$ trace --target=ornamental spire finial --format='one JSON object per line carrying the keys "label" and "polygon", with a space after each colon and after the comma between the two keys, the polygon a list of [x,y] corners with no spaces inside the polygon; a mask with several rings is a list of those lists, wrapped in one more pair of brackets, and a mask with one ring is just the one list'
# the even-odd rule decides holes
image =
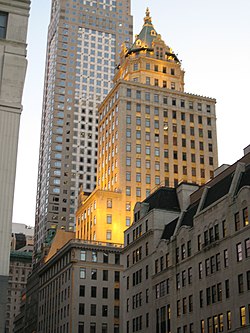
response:
{"label": "ornamental spire finial", "polygon": [[149,8],[147,6],[146,11],[146,15],[144,19],[144,22],[147,23],[152,23],[151,20]]}

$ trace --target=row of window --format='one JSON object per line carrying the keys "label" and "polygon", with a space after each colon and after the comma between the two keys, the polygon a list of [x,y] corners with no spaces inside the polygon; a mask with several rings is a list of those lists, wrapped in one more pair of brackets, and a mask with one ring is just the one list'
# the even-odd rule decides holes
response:
{"label": "row of window", "polygon": [[[127,128],[126,131],[126,138],[131,138],[132,136],[136,138],[136,140],[140,140],[142,137],[141,130],[137,128],[134,132],[132,128]],[[204,132],[202,128],[197,128],[198,132],[199,138],[203,138],[204,136]],[[159,133],[154,133],[154,141],[156,142],[160,142],[160,137]],[[150,129],[150,119],[146,117],[145,122],[145,127],[149,129]],[[145,139],[146,141],[150,141],[150,132],[145,131]],[[154,129],[159,129],[159,120],[154,120]],[[166,134],[163,137],[164,141],[164,145],[169,143],[169,138]],[[190,127],[190,136],[195,136],[195,129],[194,127]],[[207,133],[207,137],[208,139],[212,139],[212,131],[208,129]],[[168,130],[169,128],[167,123],[160,124],[164,130]],[[172,127],[173,132],[177,133],[177,124],[173,124]],[[181,126],[182,134],[186,134],[186,128],[183,124],[183,126]],[[127,124],[131,124],[131,117],[127,116],[126,120]],[[177,138],[173,137],[172,139],[175,145],[177,145]],[[182,140],[184,141],[181,141],[183,147],[186,147],[186,140]],[[103,155],[104,154],[104,150],[102,150]],[[191,148],[193,148],[192,145]]]}
{"label": "row of window", "polygon": [[[108,252],[103,252],[91,251],[81,250],[80,253],[80,260],[83,261],[87,261],[88,257],[87,256],[88,251],[89,253],[89,261],[97,263],[96,262],[110,263],[109,262],[111,261],[109,260],[110,256]],[[113,258],[114,256],[114,263],[115,265],[119,265],[120,263],[120,255],[119,253],[112,254]],[[110,216],[109,214],[108,216]],[[102,261],[101,259],[102,257]]]}
{"label": "row of window", "polygon": [[177,304],[176,311],[177,317],[180,317],[182,313],[183,314],[187,314],[188,311],[189,313],[193,311],[193,295],[189,295],[188,297],[184,297],[181,302],[181,300],[177,300]]}
{"label": "row of window", "polygon": [[[97,291],[98,287],[96,286],[92,286],[87,288],[90,294],[89,296],[92,298],[96,298],[97,296]],[[80,285],[79,288],[79,296],[81,297],[85,297],[86,293],[86,290],[85,285]],[[108,299],[109,289],[106,287],[102,287],[102,298],[104,299]],[[118,288],[114,288],[114,290],[112,290],[114,294],[114,300],[119,300],[120,298],[120,289]],[[108,281],[108,278],[107,271],[102,271],[106,273],[103,276],[103,281]],[[117,282],[119,281],[114,281]]]}
{"label": "row of window", "polygon": [[[90,304],[89,315],[92,316],[96,316],[97,314],[97,308],[98,308],[97,304]],[[102,317],[108,317],[109,313],[108,305],[102,305],[101,310]],[[79,303],[79,307],[78,312],[79,315],[87,315],[85,309],[85,304],[83,303]],[[119,306],[114,306],[113,310],[113,314],[114,318],[119,318],[120,314],[120,310]]]}
{"label": "row of window", "polygon": [[[233,315],[239,317],[239,324],[238,325],[242,327],[246,326],[247,322],[247,308],[246,306],[242,306],[237,310],[239,311],[235,311],[232,313],[231,311],[227,311],[226,315],[222,314],[215,315],[212,317],[208,317],[205,322],[203,318],[200,322],[200,331],[201,333],[205,333],[224,332],[225,330],[230,331],[232,328],[232,317]],[[250,320],[250,303],[248,306],[248,314]],[[180,329],[180,331],[178,333],[182,331]]]}
{"label": "row of window", "polygon": [[[78,333],[87,333],[85,332],[94,333],[98,333],[97,328],[97,323],[95,322],[91,322],[89,328],[87,327],[86,323],[82,322],[79,322],[78,325]],[[110,326],[108,329],[108,324],[106,323],[102,323],[101,330],[102,333],[110,333]],[[114,324],[113,328],[113,332],[115,333],[119,333],[120,332],[118,324]]]}
{"label": "row of window", "polygon": [[[163,109],[163,118],[168,118],[172,113],[172,119],[177,119],[182,121],[181,126],[182,130],[182,134],[186,134],[185,126],[183,123],[186,119],[187,114],[183,112],[179,113],[178,112],[174,110],[173,110],[171,114],[167,109]],[[199,125],[205,124],[205,118],[206,120],[206,124],[207,126],[211,126],[212,122],[210,117],[206,117],[206,118],[199,115],[197,117],[193,114],[189,114],[189,122],[193,124],[196,120]],[[159,111],[159,107],[154,107],[154,114],[153,112],[154,117],[155,121],[159,121],[159,119],[155,119],[156,117],[160,115]],[[135,121],[136,125],[139,126],[142,124],[141,119],[141,117],[137,115]],[[151,109],[150,105],[145,105],[145,114],[146,114],[150,115]],[[129,113],[126,117],[127,121],[126,119],[127,124],[131,124],[131,119],[132,117]],[[136,103],[136,112],[141,112],[141,104]],[[131,102],[127,102],[127,110],[131,111]],[[174,122],[173,126],[178,126]],[[106,120],[106,126],[108,123],[107,118]],[[179,115],[180,115],[180,119],[179,119]],[[160,127],[156,127],[154,128],[158,128]],[[167,122],[167,119],[163,119],[166,120]],[[104,123],[103,126],[101,127],[104,127]]]}
{"label": "row of window", "polygon": [[[140,90],[132,91],[132,89],[128,88],[127,89],[127,95],[125,95],[129,98],[135,98],[139,100],[143,98],[144,100],[148,101],[152,101],[156,103],[162,103],[166,105],[168,104],[174,106],[178,106],[182,108],[186,108],[187,101],[186,103],[186,101],[182,99],[177,101],[177,99],[173,97],[171,98],[166,96],[162,96],[162,97],[158,94],[152,94],[149,92],[144,92],[143,95],[145,96],[142,96],[142,92]],[[188,109],[193,110],[196,103],[192,102],[194,101],[189,101],[188,104]],[[204,107],[204,104],[197,102],[197,106],[196,106],[198,111],[202,111]],[[212,112],[211,111],[211,105],[207,104],[206,104],[205,108],[208,113]],[[132,103],[128,100],[127,105],[130,103],[131,106],[131,104]],[[168,101],[169,98],[171,102]]]}
{"label": "row of window", "polygon": [[[83,267],[81,267],[79,272],[80,276],[80,279],[86,279],[87,277],[87,269]],[[90,274],[90,278],[93,280],[97,280],[97,271],[96,269],[93,269],[89,270]],[[103,270],[102,273],[102,280],[104,281],[108,281],[109,279],[109,271],[107,270]],[[114,274],[114,282],[119,282],[120,275],[119,271],[115,271]],[[100,272],[99,274],[101,274]]]}
{"label": "row of window", "polygon": [[[213,316],[206,319],[201,319],[200,324],[199,333],[212,333],[228,331],[232,330],[232,315],[239,316],[239,326],[243,327],[247,325],[247,310],[248,312],[248,316],[250,321],[250,304],[247,306],[244,305],[239,308],[239,315],[235,312],[227,311],[226,314],[221,313],[213,315]],[[170,332],[171,325],[170,324],[170,307],[168,304],[167,309],[164,307],[157,309],[156,314],[156,333]],[[194,323],[190,323],[181,327],[177,327],[177,333],[194,333]],[[193,307],[192,300],[192,296],[191,300],[187,308],[187,300],[184,298],[182,301],[182,308],[187,314],[187,310]],[[181,316],[181,303],[179,300],[177,303],[177,313]],[[129,333],[129,330],[126,331]]]}
{"label": "row of window", "polygon": [[[154,66],[151,65],[153,64],[147,63],[145,65],[145,69],[148,70],[153,70],[157,72],[160,71],[165,74],[167,74],[167,67],[165,66],[161,66],[154,64]],[[133,70],[136,71],[139,69],[139,65],[141,65],[137,62],[136,61],[133,65]],[[173,75],[174,77],[175,73],[175,68],[170,68],[169,74]]]}

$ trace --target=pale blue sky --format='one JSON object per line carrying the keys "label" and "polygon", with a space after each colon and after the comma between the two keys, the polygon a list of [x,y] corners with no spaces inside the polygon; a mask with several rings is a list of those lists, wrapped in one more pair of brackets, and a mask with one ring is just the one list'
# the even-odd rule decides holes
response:
{"label": "pale blue sky", "polygon": [[[141,28],[146,7],[150,8],[152,19],[157,32],[161,34],[166,43],[177,53],[186,72],[185,77],[185,91],[196,94],[217,98],[217,127],[219,154],[219,163],[232,163],[241,157],[243,148],[250,144],[250,104],[248,100],[250,96],[250,0],[181,0],[177,1],[159,0],[131,0],[134,19],[134,34],[138,33]],[[50,13],[50,0],[32,0],[32,6],[30,15],[28,39],[28,65],[23,102],[23,110],[20,131],[13,221],[34,226],[38,157],[43,85],[47,29]]]}

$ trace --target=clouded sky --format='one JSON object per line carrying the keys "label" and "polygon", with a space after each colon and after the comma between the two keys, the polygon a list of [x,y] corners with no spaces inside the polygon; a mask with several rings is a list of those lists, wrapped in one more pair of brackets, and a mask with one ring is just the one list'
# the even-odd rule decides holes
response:
{"label": "clouded sky", "polygon": [[[250,95],[250,21],[249,17],[250,9],[250,0],[181,0],[177,1],[159,0],[131,0],[134,19],[134,34],[139,33],[142,26],[146,7],[150,8],[153,23],[157,32],[161,34],[165,42],[177,53],[185,72],[185,92],[216,98],[217,102],[217,126],[219,157],[219,164],[226,163],[233,163],[243,155],[243,148],[250,144],[250,104],[247,99]],[[46,47],[46,38],[50,12],[50,0],[33,0],[30,16],[28,39],[28,68],[26,78],[20,129],[13,222],[23,223],[34,226],[38,158],[44,70]]]}

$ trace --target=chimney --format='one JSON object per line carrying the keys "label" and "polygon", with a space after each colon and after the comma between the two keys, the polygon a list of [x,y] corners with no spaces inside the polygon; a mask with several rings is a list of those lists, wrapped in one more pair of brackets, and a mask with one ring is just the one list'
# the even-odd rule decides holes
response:
{"label": "chimney", "polygon": [[248,154],[249,152],[250,154],[250,145],[249,145],[245,148],[244,148],[243,152],[244,150],[244,156]]}
{"label": "chimney", "polygon": [[179,184],[176,190],[180,207],[182,211],[187,209],[187,208],[190,204],[190,195],[194,192],[199,189],[199,186],[196,184],[186,183],[183,183]]}
{"label": "chimney", "polygon": [[214,170],[214,177],[218,176],[220,174],[227,169],[230,165],[228,164],[222,164],[222,165],[218,167],[218,168]]}

